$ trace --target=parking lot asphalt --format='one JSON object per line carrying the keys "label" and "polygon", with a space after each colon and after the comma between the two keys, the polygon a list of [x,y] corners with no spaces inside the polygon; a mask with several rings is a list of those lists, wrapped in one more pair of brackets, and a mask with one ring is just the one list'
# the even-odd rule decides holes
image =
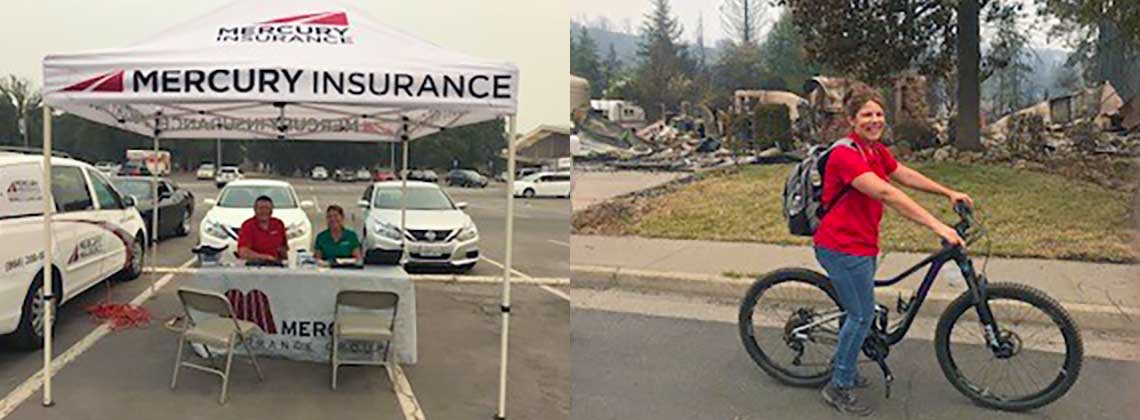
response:
{"label": "parking lot asphalt", "polygon": [[[252,419],[257,418],[310,419],[336,411],[339,418],[403,418],[387,378],[379,368],[345,368],[342,385],[335,393],[329,389],[327,366],[279,360],[265,362],[267,381],[259,384],[247,366],[236,365],[227,406],[217,406],[218,379],[205,374],[184,371],[177,391],[168,390],[176,345],[175,336],[158,324],[176,312],[174,291],[187,275],[176,275],[145,304],[155,321],[147,328],[111,332],[81,353],[55,376],[55,408],[41,408],[39,391],[20,402],[14,393],[42,368],[42,352],[18,352],[0,348],[0,395],[7,395],[0,405],[13,404],[10,419],[140,419],[169,418]],[[427,419],[491,418],[496,408],[499,361],[499,286],[416,283],[420,362],[402,369]],[[556,289],[520,285],[513,288],[508,405],[508,415],[517,418],[552,419],[567,418],[569,411],[569,304]],[[516,206],[514,265],[519,274],[532,277],[568,277],[569,201],[564,199],[518,200]],[[54,353],[58,356],[76,348],[97,326],[83,309],[98,302],[127,302],[152,286],[163,275],[147,274],[133,282],[100,284],[64,305],[57,318]],[[471,276],[501,276],[504,244],[505,189],[493,185],[483,190],[447,189],[456,200],[470,203],[469,212],[480,229],[483,260],[470,272]],[[188,236],[160,241],[149,264],[164,267],[179,267],[191,258],[189,251],[197,242],[197,227],[208,208],[200,202],[217,194],[213,183],[177,177],[179,184],[193,192],[198,202],[192,222],[195,230]],[[351,226],[358,226],[359,211],[354,204],[367,184],[291,180],[302,200],[315,200],[323,207],[334,202],[344,206]],[[315,230],[324,229],[323,212],[311,211],[309,215]]]}

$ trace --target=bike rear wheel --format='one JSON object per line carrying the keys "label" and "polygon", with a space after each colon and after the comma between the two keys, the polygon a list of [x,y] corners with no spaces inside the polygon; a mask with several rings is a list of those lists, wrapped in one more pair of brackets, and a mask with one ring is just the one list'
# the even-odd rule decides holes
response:
{"label": "bike rear wheel", "polygon": [[790,268],[775,271],[759,277],[749,289],[740,306],[738,324],[740,337],[749,356],[769,375],[787,385],[807,387],[820,387],[829,380],[842,311],[825,275],[806,269]]}
{"label": "bike rear wheel", "polygon": [[1077,326],[1065,309],[1042,291],[1025,285],[1010,283],[992,283],[987,288],[987,299],[997,327],[996,335],[1008,348],[996,354],[986,343],[986,332],[977,317],[973,296],[968,291],[955,299],[941,316],[935,334],[935,348],[938,361],[946,378],[959,391],[979,405],[1007,411],[1024,411],[1044,406],[1063,396],[1077,380],[1083,359],[1083,343]]}

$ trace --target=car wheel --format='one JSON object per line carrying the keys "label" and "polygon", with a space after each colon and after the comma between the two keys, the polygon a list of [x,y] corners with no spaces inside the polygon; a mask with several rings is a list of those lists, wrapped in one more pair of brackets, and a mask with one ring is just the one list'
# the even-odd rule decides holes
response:
{"label": "car wheel", "polygon": [[118,278],[121,281],[129,281],[137,279],[141,276],[145,262],[144,236],[141,232],[135,235],[136,237],[132,244],[129,256],[130,260],[127,263],[126,267],[119,273]]}
{"label": "car wheel", "polygon": [[186,208],[183,213],[182,221],[177,228],[176,235],[179,236],[187,236],[191,229],[191,219],[192,211],[190,208]]}
{"label": "car wheel", "polygon": [[536,194],[534,190],[530,188],[528,188],[524,190],[523,195],[524,198],[533,198]]}
{"label": "car wheel", "polygon": [[[43,332],[45,315],[44,310],[46,306],[41,294],[43,282],[43,272],[41,271],[35,278],[26,295],[22,307],[20,319],[16,331],[9,338],[13,347],[23,350],[35,350],[42,347],[44,336]],[[56,280],[53,284],[53,291],[57,297],[61,296],[60,283]],[[55,313],[58,319],[58,297],[55,301]]]}

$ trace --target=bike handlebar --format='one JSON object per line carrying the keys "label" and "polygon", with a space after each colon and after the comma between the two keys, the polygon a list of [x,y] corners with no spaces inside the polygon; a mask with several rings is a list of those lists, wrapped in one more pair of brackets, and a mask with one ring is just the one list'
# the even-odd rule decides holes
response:
{"label": "bike handlebar", "polygon": [[[976,224],[973,214],[973,209],[969,204],[964,201],[959,201],[954,204],[954,211],[960,218],[959,222],[953,226],[957,233],[961,237],[968,243],[977,237],[976,233],[972,238],[967,235]],[[941,240],[941,244],[943,248],[949,247],[949,243],[945,240]]]}
{"label": "bike handlebar", "polygon": [[973,210],[967,202],[963,201],[957,201],[954,206],[954,210],[963,220],[973,221]]}

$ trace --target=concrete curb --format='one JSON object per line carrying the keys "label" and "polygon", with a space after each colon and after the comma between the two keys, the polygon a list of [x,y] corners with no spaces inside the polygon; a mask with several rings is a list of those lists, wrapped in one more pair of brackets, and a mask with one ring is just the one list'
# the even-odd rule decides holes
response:
{"label": "concrete curb", "polygon": [[[735,278],[713,275],[630,269],[618,267],[571,265],[571,287],[606,290],[611,289],[661,292],[739,301],[753,282],[752,278]],[[1140,331],[1140,308],[1089,304],[1060,301],[1081,328],[1103,331]],[[927,317],[938,317],[958,294],[930,293],[922,306],[920,314]],[[876,301],[889,306],[894,316],[894,306],[900,294],[906,300],[914,291],[906,288],[885,287],[875,289]]]}

